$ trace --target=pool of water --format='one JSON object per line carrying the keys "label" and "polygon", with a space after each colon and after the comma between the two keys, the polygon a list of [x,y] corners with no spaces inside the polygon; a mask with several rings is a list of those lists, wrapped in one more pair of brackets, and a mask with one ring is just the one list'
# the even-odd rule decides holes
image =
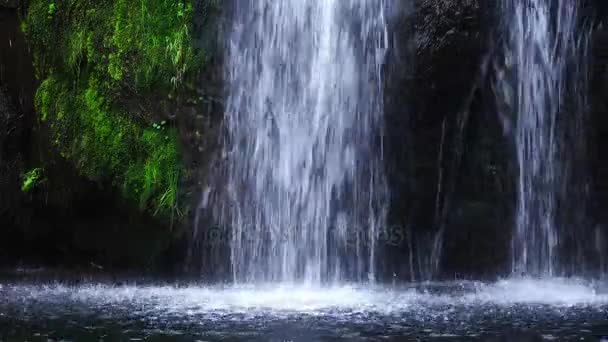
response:
{"label": "pool of water", "polygon": [[347,285],[318,288],[290,285],[228,286],[106,285],[93,283],[73,285],[10,280],[0,281],[0,341],[277,341],[413,341],[417,340],[482,341],[540,341],[545,340],[600,341],[602,335],[608,335],[608,288],[605,284],[566,279],[533,280],[529,279],[511,279],[489,284],[474,282],[431,283],[394,286],[367,286]]}

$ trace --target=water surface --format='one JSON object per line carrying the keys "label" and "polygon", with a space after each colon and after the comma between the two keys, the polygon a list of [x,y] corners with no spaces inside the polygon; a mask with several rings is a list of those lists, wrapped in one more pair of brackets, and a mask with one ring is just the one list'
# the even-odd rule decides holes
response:
{"label": "water surface", "polygon": [[290,285],[246,286],[186,286],[82,284],[71,286],[58,283],[36,284],[8,281],[0,284],[0,340],[124,341],[384,341],[421,340],[486,341],[599,340],[598,335],[608,334],[608,289],[604,284],[562,279],[540,280],[521,279],[500,281],[493,284],[464,282],[413,284],[405,286],[364,286],[349,285],[321,288],[308,288]]}

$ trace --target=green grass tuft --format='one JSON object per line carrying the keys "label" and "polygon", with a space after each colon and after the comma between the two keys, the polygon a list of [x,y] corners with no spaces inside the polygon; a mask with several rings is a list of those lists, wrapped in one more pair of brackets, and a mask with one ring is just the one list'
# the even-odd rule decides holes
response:
{"label": "green grass tuft", "polygon": [[40,168],[34,168],[23,175],[23,182],[21,187],[21,191],[24,192],[30,192],[42,181],[43,175],[43,170]]}

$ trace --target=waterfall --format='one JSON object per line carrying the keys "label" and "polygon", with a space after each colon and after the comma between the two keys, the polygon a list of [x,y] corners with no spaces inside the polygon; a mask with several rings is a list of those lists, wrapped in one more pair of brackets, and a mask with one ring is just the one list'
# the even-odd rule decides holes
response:
{"label": "waterfall", "polygon": [[311,284],[349,280],[360,281],[374,278],[377,243],[386,212],[387,190],[382,166],[383,94],[382,69],[388,43],[386,5],[383,0],[240,0],[234,2],[234,15],[230,26],[228,54],[226,63],[227,97],[225,124],[226,133],[222,165],[225,188],[213,205],[216,219],[229,231],[231,271],[235,282],[305,282]]}
{"label": "waterfall", "polygon": [[506,73],[499,78],[502,99],[509,104],[516,121],[514,132],[518,171],[516,218],[514,235],[512,245],[514,273],[541,276],[551,276],[558,272],[560,267],[559,246],[563,239],[563,230],[566,223],[564,212],[580,210],[579,199],[572,195],[574,172],[578,150],[574,145],[585,138],[579,136],[584,114],[584,90],[577,86],[585,73],[583,59],[587,46],[585,33],[580,28],[578,10],[579,2],[568,0],[503,0],[503,29],[506,33],[505,66]]}

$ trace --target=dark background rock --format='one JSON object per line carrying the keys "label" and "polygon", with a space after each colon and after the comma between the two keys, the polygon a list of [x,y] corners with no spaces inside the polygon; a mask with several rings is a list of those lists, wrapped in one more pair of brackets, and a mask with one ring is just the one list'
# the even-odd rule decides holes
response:
{"label": "dark background rock", "polygon": [[0,7],[8,8],[10,9],[14,9],[19,7],[22,1],[20,0],[0,0]]}
{"label": "dark background rock", "polygon": [[498,119],[492,110],[493,100],[487,89],[490,85],[488,62],[492,52],[491,40],[494,15],[494,5],[484,1],[418,0],[413,12],[398,24],[391,58],[387,90],[387,146],[388,172],[392,198],[389,226],[401,227],[413,243],[388,249],[385,264],[386,274],[408,279],[421,279],[435,273],[431,262],[436,235],[443,236],[444,247],[438,261],[445,277],[456,273],[483,276],[494,274],[506,263],[506,236],[512,192],[508,178],[508,140],[504,138]]}
{"label": "dark background rock", "polygon": [[[491,64],[498,56],[501,46],[497,24],[500,20],[496,2],[473,0],[418,0],[412,13],[396,24],[393,53],[389,62],[387,85],[387,146],[388,172],[392,198],[389,226],[401,228],[408,237],[401,246],[388,246],[383,257],[385,276],[415,279],[464,275],[481,278],[509,273],[511,234],[514,224],[516,176],[515,153],[511,138],[504,131],[497,113],[498,109],[492,87],[494,70]],[[599,266],[599,250],[608,250],[606,227],[608,199],[608,165],[603,155],[608,145],[608,103],[606,99],[608,75],[608,4],[604,1],[590,0],[581,3],[585,26],[592,29],[590,60],[590,116],[584,137],[588,151],[586,156],[574,156],[579,179],[576,191],[563,205],[562,211],[584,210],[584,213],[566,213],[570,223],[564,230],[561,253],[565,258],[565,271],[596,273]],[[436,236],[442,237],[443,246],[436,271],[431,262]],[[588,209],[578,204],[581,200],[588,204]]]}

